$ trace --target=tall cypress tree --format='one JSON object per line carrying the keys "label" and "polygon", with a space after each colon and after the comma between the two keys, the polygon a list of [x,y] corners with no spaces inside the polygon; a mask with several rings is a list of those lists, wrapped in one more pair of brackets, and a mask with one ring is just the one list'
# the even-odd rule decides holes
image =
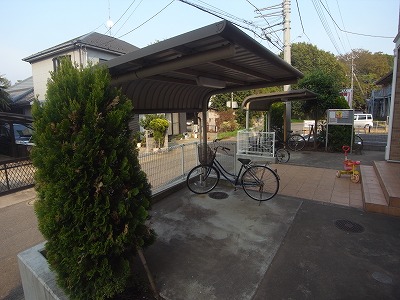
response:
{"label": "tall cypress tree", "polygon": [[132,103],[119,91],[110,87],[110,76],[107,69],[100,67],[78,68],[65,59],[59,69],[50,76],[45,103],[35,103],[33,109],[35,133],[34,138],[36,145],[32,152],[32,160],[37,169],[35,177],[38,199],[35,204],[35,209],[38,219],[39,229],[47,240],[46,246],[47,258],[51,268],[56,272],[58,283],[72,299],[107,299],[125,289],[131,270],[130,262],[137,249],[151,244],[154,239],[154,232],[145,224],[150,206],[151,190],[145,174],[141,169],[138,161],[136,148],[132,143],[128,123],[132,116]]}

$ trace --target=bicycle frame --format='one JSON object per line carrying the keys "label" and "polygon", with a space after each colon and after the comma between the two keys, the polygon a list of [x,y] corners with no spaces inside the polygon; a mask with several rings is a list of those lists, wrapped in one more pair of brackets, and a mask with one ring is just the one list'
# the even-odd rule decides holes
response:
{"label": "bicycle frame", "polygon": [[215,158],[212,165],[214,166],[221,175],[233,185],[235,186],[235,187],[239,185],[239,182],[240,176],[242,173],[243,169],[248,169],[248,166],[243,164],[241,166],[237,175],[231,173],[224,168],[219,161]]}

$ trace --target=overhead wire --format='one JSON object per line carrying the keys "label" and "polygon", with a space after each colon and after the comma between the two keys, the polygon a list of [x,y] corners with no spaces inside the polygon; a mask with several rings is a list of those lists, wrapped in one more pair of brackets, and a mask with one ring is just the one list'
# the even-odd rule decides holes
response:
{"label": "overhead wire", "polygon": [[[259,26],[256,26],[253,22],[243,19],[241,19],[235,16],[221,10],[217,8],[218,9],[210,9],[186,0],[177,0],[179,1],[202,11],[210,14],[221,19],[229,21],[238,27],[242,28],[251,32],[261,39],[263,40],[267,40],[274,46],[279,50],[282,51],[282,48],[271,40],[269,37],[264,37],[258,33],[255,29],[249,27],[248,26],[252,26],[253,27],[259,29]],[[236,21],[236,22],[232,22],[224,17],[228,17]],[[238,22],[241,22],[247,25],[249,25],[247,26],[246,26],[239,24]],[[204,3],[208,5],[208,4],[202,1],[198,1]]]}
{"label": "overhead wire", "polygon": [[305,31],[303,23],[301,14],[300,9],[298,2],[298,0],[296,0],[297,11],[298,11],[300,22],[302,29],[302,33],[306,36],[309,41],[311,41],[310,39],[305,32]]}
{"label": "overhead wire", "polygon": [[[281,4],[270,6],[266,8],[260,9],[253,4],[253,3],[248,0],[246,0],[249,4],[255,8],[256,12],[268,25],[268,27],[266,27],[262,28],[263,31],[269,28],[271,28],[279,25],[283,25],[283,20],[280,22],[276,24],[272,25],[270,23],[266,18],[266,16],[270,17],[272,16],[277,17],[274,19],[278,20],[282,19],[283,12],[282,10],[282,6]],[[260,12],[263,10],[268,10],[272,9],[281,9],[280,11],[269,13],[271,14],[265,15]],[[284,42],[280,39],[279,35],[276,34],[276,31],[269,31],[268,33],[272,35],[273,32],[275,34],[274,35],[277,40],[277,42],[280,42],[282,46]],[[277,31],[281,31],[282,29],[281,30],[277,30]]]}
{"label": "overhead wire", "polygon": [[[339,13],[339,17],[340,16],[343,28],[346,29],[343,19],[341,11],[338,0],[336,0],[337,5]],[[351,50],[353,50],[349,40],[348,35],[346,32],[344,32],[348,43]]]}
{"label": "overhead wire", "polygon": [[139,3],[132,12],[121,26],[116,32],[114,35],[114,36],[117,35],[117,34],[123,27],[133,14],[141,4],[144,1],[142,0]]}
{"label": "overhead wire", "polygon": [[[345,48],[341,38],[338,31],[337,32],[337,27],[334,27],[335,32],[338,39],[339,41],[340,46],[341,44],[342,49],[344,52],[345,53],[347,52]],[[325,0],[327,9],[327,11],[330,15],[331,14],[329,8],[329,6],[327,0]]]}
{"label": "overhead wire", "polygon": [[321,22],[327,34],[329,39],[330,39],[332,44],[336,50],[338,54],[342,54],[341,53],[334,37],[328,23],[327,22],[323,12],[317,0],[312,0],[314,7]]}
{"label": "overhead wire", "polygon": [[392,36],[387,36],[375,35],[360,33],[348,31],[341,28],[339,26],[335,20],[331,15],[324,5],[321,0],[320,1],[320,2],[325,10],[326,10],[329,16],[332,20],[335,25],[340,31],[345,32],[351,34],[363,36],[378,38],[387,38],[394,39],[394,37]]}
{"label": "overhead wire", "polygon": [[155,14],[151,17],[147,19],[147,20],[143,22],[139,25],[133,29],[122,35],[117,38],[120,38],[136,30],[151,20],[158,15],[174,2],[176,0],[172,0],[172,1],[168,3],[168,4]]}
{"label": "overhead wire", "polygon": [[[110,39],[100,44],[103,45],[104,45],[116,39],[118,39],[136,30],[151,20],[158,15],[174,2],[176,0],[173,0],[170,2],[155,14],[142,23],[131,30],[117,37],[110,37]],[[139,4],[140,5],[141,1]],[[135,2],[134,0],[133,2]]]}

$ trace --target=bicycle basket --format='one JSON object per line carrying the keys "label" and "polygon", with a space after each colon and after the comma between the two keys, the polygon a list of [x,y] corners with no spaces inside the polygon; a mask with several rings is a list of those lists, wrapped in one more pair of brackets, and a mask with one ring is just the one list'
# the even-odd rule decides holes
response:
{"label": "bicycle basket", "polygon": [[210,147],[210,146],[207,145],[206,147],[206,151],[203,151],[204,147],[203,143],[202,145],[201,143],[198,147],[199,160],[200,164],[205,165],[212,165],[213,161],[215,157],[215,154]]}

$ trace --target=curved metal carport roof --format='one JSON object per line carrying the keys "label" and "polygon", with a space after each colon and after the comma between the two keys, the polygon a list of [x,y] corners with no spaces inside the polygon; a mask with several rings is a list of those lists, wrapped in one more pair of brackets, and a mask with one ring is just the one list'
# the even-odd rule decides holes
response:
{"label": "curved metal carport roof", "polygon": [[303,77],[302,73],[264,47],[252,38],[227,21],[222,21],[148,46],[113,59],[105,63],[108,67],[112,78],[112,85],[122,88],[123,92],[133,101],[135,113],[188,112],[207,111],[209,98],[215,94],[295,83],[299,78]]}
{"label": "curved metal carport roof", "polygon": [[267,94],[262,94],[252,95],[245,98],[242,103],[242,108],[249,111],[268,111],[273,103],[280,102],[296,101],[299,100],[301,101],[306,100],[315,100],[318,95],[310,90],[304,89],[299,90],[292,90],[288,91],[271,93]]}
{"label": "curved metal carport roof", "polygon": [[[301,100],[299,101],[314,100],[317,98],[318,94],[315,93],[307,89],[301,89],[299,90],[292,90],[280,92],[271,93],[267,94],[262,94],[252,95],[245,98],[242,103],[242,108],[246,110],[246,128],[248,128],[249,122],[249,111],[268,111],[273,103],[280,102],[285,102],[294,101]],[[287,129],[286,122],[284,122],[284,137],[286,138],[287,133]],[[286,121],[286,118],[283,119]]]}

